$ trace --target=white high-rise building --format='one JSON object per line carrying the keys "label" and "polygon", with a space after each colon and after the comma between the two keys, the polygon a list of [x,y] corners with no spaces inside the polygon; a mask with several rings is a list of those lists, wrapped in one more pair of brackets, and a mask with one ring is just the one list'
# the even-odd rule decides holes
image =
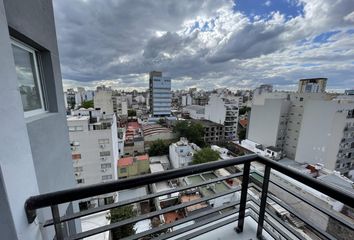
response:
{"label": "white high-rise building", "polygon": [[205,119],[209,120],[213,122],[221,124],[225,126],[225,139],[230,140],[236,140],[237,138],[238,117],[239,113],[239,105],[238,98],[230,96],[218,95],[215,94],[210,96],[208,104],[205,107]]}
{"label": "white high-rise building", "polygon": [[[98,110],[79,110],[75,116],[68,116],[67,120],[68,124],[72,156],[75,178],[79,187],[115,180],[117,179],[117,160],[119,159],[118,140],[117,128],[115,115],[104,115]],[[111,200],[114,194],[110,194],[101,196],[96,199],[87,199],[87,202],[81,203],[85,207],[89,206],[86,204],[102,205]]]}
{"label": "white high-rise building", "polygon": [[324,93],[278,93],[267,93],[260,97],[253,103],[250,118],[247,139],[267,147],[275,147],[281,150],[287,158],[303,163],[323,164],[327,169],[340,171],[343,174],[347,174],[350,169],[354,168],[354,155],[352,158],[352,153],[354,153],[354,133],[352,111],[354,108],[354,99],[349,96],[343,97],[341,96],[334,99],[332,95]]}
{"label": "white high-rise building", "polygon": [[149,94],[150,99],[149,102],[150,106],[150,110],[153,117],[157,117],[170,116],[171,114],[171,79],[166,78],[162,76],[162,72],[152,71],[149,75],[149,84],[150,96]]}
{"label": "white high-rise building", "polygon": [[94,107],[96,108],[100,108],[103,114],[112,114],[114,113],[114,109],[113,104],[114,100],[112,98],[112,91],[109,89],[105,89],[97,88],[96,92],[95,90],[94,101]]}

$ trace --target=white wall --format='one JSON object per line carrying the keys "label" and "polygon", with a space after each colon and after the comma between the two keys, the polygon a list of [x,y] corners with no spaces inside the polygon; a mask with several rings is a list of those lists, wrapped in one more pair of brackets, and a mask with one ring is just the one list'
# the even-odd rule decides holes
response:
{"label": "white wall", "polygon": [[205,119],[209,120],[216,123],[223,124],[224,124],[226,113],[226,111],[223,100],[217,96],[215,95],[211,95],[208,103],[205,107]]}

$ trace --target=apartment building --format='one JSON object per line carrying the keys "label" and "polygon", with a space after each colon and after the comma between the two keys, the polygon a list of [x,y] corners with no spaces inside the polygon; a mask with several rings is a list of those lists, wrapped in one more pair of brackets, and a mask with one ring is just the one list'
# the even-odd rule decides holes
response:
{"label": "apartment building", "polygon": [[214,144],[216,143],[225,141],[225,126],[221,124],[216,123],[208,120],[198,120],[192,119],[191,121],[195,123],[198,123],[202,125],[204,130],[204,134],[203,139],[206,143],[210,144]]}
{"label": "apartment building", "polygon": [[162,76],[162,72],[154,71],[153,71],[149,73],[149,97],[150,111],[152,115],[152,117],[157,117],[170,116],[171,114],[171,97],[172,99],[171,90],[171,79],[166,78]]}
{"label": "apartment building", "polygon": [[[0,210],[1,214],[0,221],[1,239],[9,239],[14,240],[21,239],[36,240],[54,238],[54,228],[43,228],[41,223],[52,217],[50,209],[39,210],[33,215],[26,217],[24,206],[25,201],[31,196],[75,187],[69,146],[63,90],[52,5],[52,1],[38,1],[0,0],[0,70],[1,80],[0,97],[1,103],[0,110],[3,114],[1,120],[0,133]],[[66,203],[59,206],[59,216],[73,212],[77,207],[71,203]],[[68,221],[62,229],[72,232],[81,231],[79,221]]]}
{"label": "apartment building", "polygon": [[194,153],[195,153],[201,149],[194,143],[189,143],[187,139],[185,138],[181,138],[178,142],[174,143],[169,146],[169,156],[171,164],[174,169],[179,168],[187,166],[192,163]]}
{"label": "apartment building", "polygon": [[215,94],[210,96],[209,100],[208,105],[205,106],[205,119],[209,120],[213,122],[221,124],[225,126],[225,138],[228,140],[236,140],[237,138],[238,117],[239,113],[239,103],[238,98],[234,98],[233,96],[217,95]]}
{"label": "apartment building", "polygon": [[[267,93],[254,101],[252,107],[247,137],[250,140],[265,147],[274,147],[278,149],[288,158],[303,163],[318,163],[323,164],[327,169],[340,171],[343,174],[348,174],[349,170],[353,168],[351,156],[351,138],[352,134],[350,127],[352,123],[351,110],[354,109],[353,99],[351,96],[339,97],[333,100],[333,95],[320,92],[306,92],[300,93],[303,85],[302,83],[297,93]],[[312,87],[314,83],[310,82]],[[319,86],[315,89],[321,89]]]}
{"label": "apartment building", "polygon": [[[117,169],[116,162],[119,158],[118,143],[118,136],[117,131],[116,118],[114,114],[110,115],[103,114],[97,110],[95,111],[89,111],[89,116],[81,114],[73,116],[68,116],[67,120],[69,132],[70,142],[74,172],[75,177],[78,187],[85,186],[115,180],[117,179]],[[100,206],[112,201],[114,194],[108,194],[96,198],[88,199],[80,204],[81,208]]]}
{"label": "apartment building", "polygon": [[113,114],[114,112],[113,102],[114,102],[112,98],[112,91],[111,89],[101,88],[97,88],[96,92],[95,90],[94,103],[94,108],[100,108],[102,111],[102,113],[109,114]]}
{"label": "apartment building", "polygon": [[301,79],[299,80],[298,91],[300,93],[324,93],[326,88],[327,82],[327,78],[311,78],[309,79]]}

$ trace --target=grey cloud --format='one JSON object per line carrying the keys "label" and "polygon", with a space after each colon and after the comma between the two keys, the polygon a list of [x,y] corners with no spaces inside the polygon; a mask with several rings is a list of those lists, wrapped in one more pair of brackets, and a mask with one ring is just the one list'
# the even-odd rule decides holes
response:
{"label": "grey cloud", "polygon": [[[123,0],[119,1],[107,0],[103,2],[98,0],[82,1],[54,0],[54,5],[61,64],[64,79],[71,79],[69,84],[82,82],[88,86],[101,80],[119,87],[147,87],[146,73],[152,69],[161,70],[173,79],[173,88],[180,88],[194,86],[209,88],[220,86],[235,88],[240,87],[253,87],[260,83],[270,83],[284,87],[295,84],[298,78],[319,74],[330,77],[329,85],[337,87],[354,86],[353,71],[344,64],[352,61],[354,36],[340,33],[333,42],[314,46],[310,41],[300,48],[297,43],[305,38],[309,39],[321,33],[335,29],[348,29],[350,25],[350,18],[346,17],[354,8],[351,0],[345,0],[334,2],[330,0],[303,0],[304,14],[288,20],[261,19],[257,22],[252,22],[251,18],[242,14],[242,22],[238,22],[240,18],[232,18],[233,8],[233,1],[164,1],[133,1]],[[190,33],[186,24],[201,20],[219,19],[223,17],[225,21],[215,20],[216,27],[207,33],[196,29]],[[301,63],[321,63],[317,68],[302,68]]]}

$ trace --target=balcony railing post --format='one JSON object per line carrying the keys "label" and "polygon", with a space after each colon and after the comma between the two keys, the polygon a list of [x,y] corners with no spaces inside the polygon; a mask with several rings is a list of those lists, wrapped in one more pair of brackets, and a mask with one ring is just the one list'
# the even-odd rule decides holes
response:
{"label": "balcony railing post", "polygon": [[262,188],[261,201],[259,211],[258,223],[257,232],[257,237],[258,239],[262,239],[262,233],[264,221],[266,204],[267,198],[268,189],[270,174],[271,169],[267,164],[265,167],[263,181]]}
{"label": "balcony railing post", "polygon": [[64,238],[62,229],[62,225],[60,221],[60,215],[58,205],[52,205],[51,207],[53,219],[54,226],[56,235],[55,239],[58,240],[63,240]]}
{"label": "balcony railing post", "polygon": [[244,164],[243,174],[242,183],[241,195],[240,204],[239,214],[238,221],[238,225],[235,229],[237,233],[241,233],[243,230],[245,214],[247,198],[247,193],[249,180],[250,174],[250,162],[248,162]]}

